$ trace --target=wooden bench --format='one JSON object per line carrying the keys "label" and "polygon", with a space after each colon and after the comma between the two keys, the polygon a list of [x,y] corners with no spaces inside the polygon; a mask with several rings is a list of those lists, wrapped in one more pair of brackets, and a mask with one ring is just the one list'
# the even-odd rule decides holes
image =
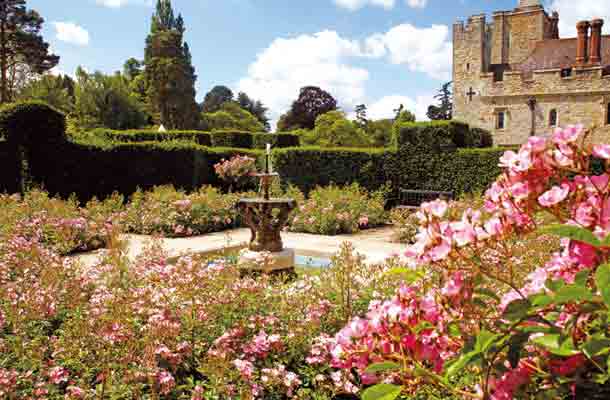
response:
{"label": "wooden bench", "polygon": [[437,199],[440,199],[449,201],[454,199],[454,193],[452,192],[421,190],[417,190],[399,189],[399,202],[398,209],[414,210],[419,209],[422,203],[433,201]]}

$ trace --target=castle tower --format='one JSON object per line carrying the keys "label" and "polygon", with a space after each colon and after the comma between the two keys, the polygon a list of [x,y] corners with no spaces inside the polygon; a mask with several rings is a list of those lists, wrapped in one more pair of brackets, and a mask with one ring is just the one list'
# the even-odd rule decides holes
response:
{"label": "castle tower", "polygon": [[540,7],[542,6],[540,0],[520,0],[518,8],[522,9],[525,8],[536,7]]}
{"label": "castle tower", "polygon": [[469,120],[474,117],[468,112],[478,109],[482,90],[480,76],[488,70],[489,60],[487,43],[488,29],[485,14],[470,17],[466,24],[458,21],[453,27],[453,68],[454,118],[461,120]]}

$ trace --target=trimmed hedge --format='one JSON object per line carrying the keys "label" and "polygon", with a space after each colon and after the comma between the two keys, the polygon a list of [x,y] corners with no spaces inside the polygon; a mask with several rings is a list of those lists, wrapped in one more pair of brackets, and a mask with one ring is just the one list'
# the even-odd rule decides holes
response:
{"label": "trimmed hedge", "polygon": [[5,141],[0,141],[0,193],[15,193],[19,191],[20,169],[16,146]]}
{"label": "trimmed hedge", "polygon": [[51,107],[47,103],[33,101],[8,104],[0,108],[0,137],[12,143],[25,145],[29,147],[36,146],[45,146],[50,143],[57,143],[65,140],[66,123],[65,116],[60,112]]}
{"label": "trimmed hedge", "polygon": [[99,128],[92,131],[95,136],[112,141],[127,143],[152,142],[179,141],[191,141],[203,146],[212,146],[211,134],[209,132],[197,131],[173,131],[161,132],[153,130],[126,130],[122,131],[116,130],[111,130]]}
{"label": "trimmed hedge", "polygon": [[506,149],[461,149],[451,152],[434,152],[415,145],[398,150],[356,149],[329,149],[313,147],[277,150],[273,152],[274,169],[281,171],[282,181],[295,185],[306,193],[318,186],[323,186],[333,183],[342,185],[356,182],[369,190],[376,190],[390,182],[394,193],[390,193],[389,197],[396,197],[399,188],[425,190],[451,191],[459,195],[463,193],[481,191],[494,181],[501,171],[498,165],[498,160]]}
{"label": "trimmed hedge", "polygon": [[128,197],[138,188],[146,190],[159,185],[172,184],[176,187],[188,190],[194,190],[204,185],[224,186],[214,171],[214,164],[238,154],[247,154],[256,158],[261,154],[257,151],[237,149],[215,149],[190,143],[177,142],[157,143],[148,142],[116,144],[107,148],[66,142],[59,148],[58,154],[36,150],[32,152],[31,173],[33,181],[39,183],[50,193],[65,196],[75,193],[82,200],[87,200],[93,197],[103,198],[116,191]]}
{"label": "trimmed hedge", "polygon": [[430,121],[428,122],[407,122],[400,125],[394,132],[393,143],[398,147],[402,147],[407,145],[414,146],[423,146],[432,148],[434,151],[447,150],[453,150],[457,148],[472,148],[491,147],[492,143],[491,138],[491,134],[487,131],[477,128],[471,129],[468,124],[458,121]]}
{"label": "trimmed hedge", "polygon": [[122,131],[99,128],[91,132],[97,137],[114,142],[129,143],[152,142],[181,141],[191,141],[203,146],[226,147],[253,149],[264,149],[269,142],[274,148],[299,147],[300,143],[300,138],[298,135],[289,133],[280,133],[276,134],[268,133],[254,133],[242,131],[217,131],[213,132],[195,131],[174,131],[160,132],[153,130],[128,130]]}
{"label": "trimmed hedge", "polygon": [[342,185],[358,182],[362,186],[370,190],[377,190],[389,180],[384,167],[386,162],[394,153],[379,149],[374,149],[303,147],[277,150],[273,151],[273,169],[280,172],[282,182],[294,185],[306,193],[318,186],[325,186],[332,183]]}

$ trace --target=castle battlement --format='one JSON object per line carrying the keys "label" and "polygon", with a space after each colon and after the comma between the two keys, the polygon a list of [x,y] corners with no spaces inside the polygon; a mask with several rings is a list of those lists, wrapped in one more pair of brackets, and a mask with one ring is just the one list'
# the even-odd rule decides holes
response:
{"label": "castle battlement", "polygon": [[522,144],[529,135],[561,123],[588,123],[607,126],[610,133],[610,37],[601,34],[603,24],[601,20],[584,21],[578,24],[578,38],[559,39],[559,15],[555,13],[549,15],[538,0],[520,0],[513,11],[495,11],[488,23],[484,14],[470,16],[465,22],[457,21],[454,25],[453,77],[454,87],[454,117],[479,127],[492,131],[498,144]]}

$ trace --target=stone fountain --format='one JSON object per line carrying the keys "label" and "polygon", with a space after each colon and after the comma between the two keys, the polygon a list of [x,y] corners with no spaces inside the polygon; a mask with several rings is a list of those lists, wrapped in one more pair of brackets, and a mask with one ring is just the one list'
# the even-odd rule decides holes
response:
{"label": "stone fountain", "polygon": [[[239,265],[246,270],[270,273],[293,272],[295,264],[295,253],[293,249],[284,248],[281,236],[281,231],[285,227],[291,212],[295,209],[297,205],[295,199],[279,198],[270,198],[270,192],[272,181],[280,175],[272,172],[270,157],[270,145],[267,145],[267,150],[265,162],[265,172],[255,175],[260,179],[261,189],[263,194],[263,198],[248,198],[239,200],[238,207],[245,223],[251,229],[251,237],[248,249],[240,254]],[[261,259],[266,259],[265,263],[261,265]]]}

